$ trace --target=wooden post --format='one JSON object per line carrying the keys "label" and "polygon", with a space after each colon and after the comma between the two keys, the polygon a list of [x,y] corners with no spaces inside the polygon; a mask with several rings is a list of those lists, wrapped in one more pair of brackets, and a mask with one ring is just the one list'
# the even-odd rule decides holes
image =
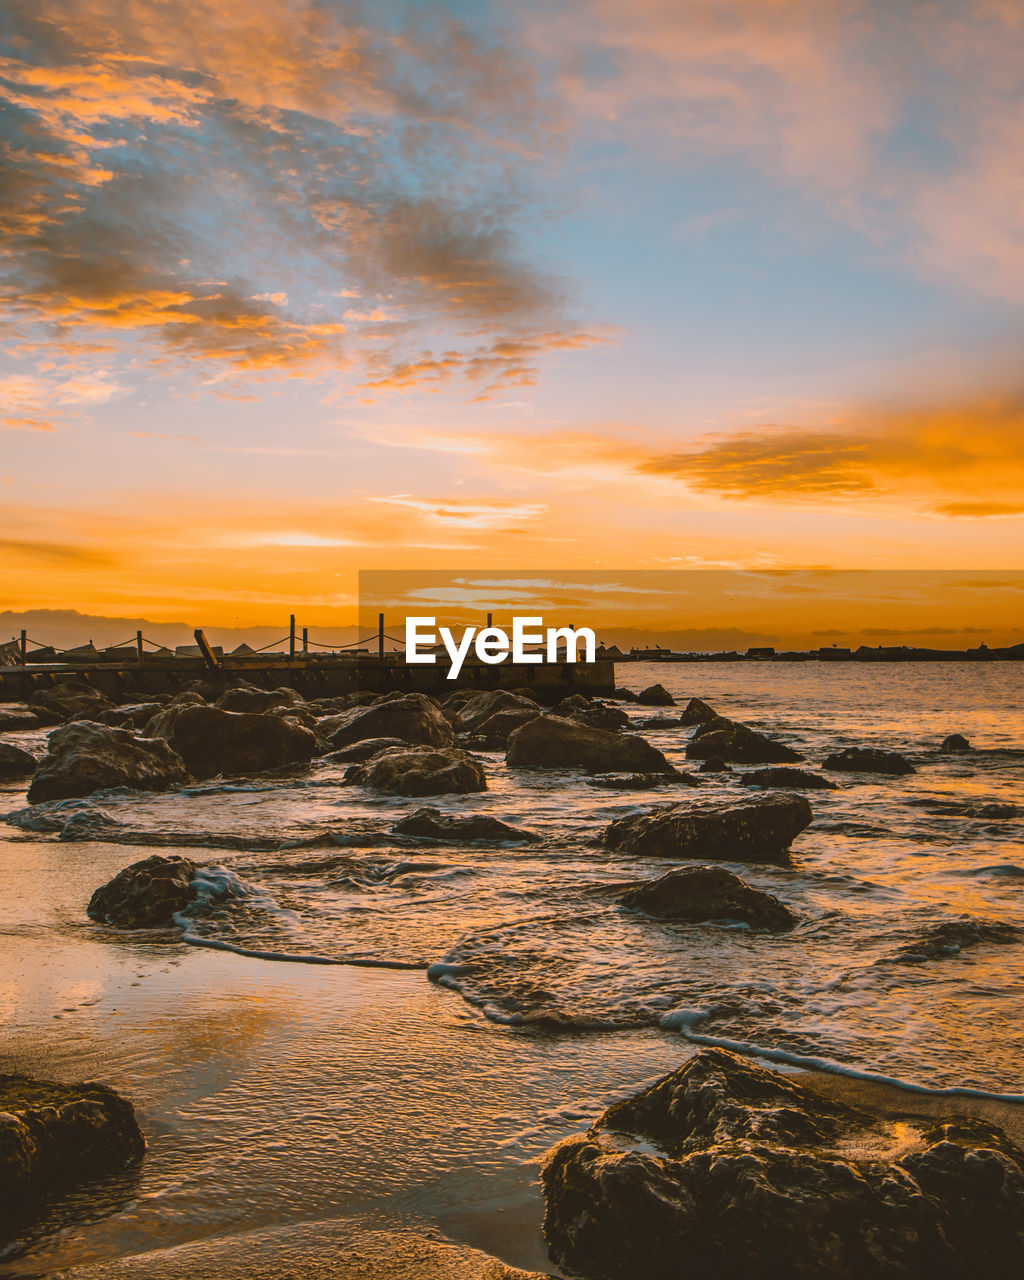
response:
{"label": "wooden post", "polygon": [[21,630],[20,635],[20,657],[21,665],[27,665],[27,630]]}
{"label": "wooden post", "polygon": [[137,631],[136,638],[137,657],[140,667],[144,662],[143,634],[141,630]]}
{"label": "wooden post", "polygon": [[384,660],[384,613],[379,613],[378,648],[378,655],[380,663],[383,664]]}
{"label": "wooden post", "polygon": [[308,628],[304,627],[302,630],[302,651],[304,655],[308,653]]}
{"label": "wooden post", "polygon": [[289,648],[289,656],[291,660],[295,660],[296,646],[296,621],[295,616],[293,613],[290,617]]}
{"label": "wooden post", "polygon": [[195,639],[207,666],[212,669],[216,669],[218,665],[217,659],[208,642],[202,629],[195,629],[194,634]]}
{"label": "wooden post", "polygon": [[486,616],[486,622],[487,628],[492,628],[492,618],[493,616],[491,612],[488,612]]}

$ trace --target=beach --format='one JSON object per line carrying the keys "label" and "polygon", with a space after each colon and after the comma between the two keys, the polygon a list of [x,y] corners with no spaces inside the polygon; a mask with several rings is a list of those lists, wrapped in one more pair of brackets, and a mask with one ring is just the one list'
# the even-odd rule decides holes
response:
{"label": "beach", "polygon": [[[117,792],[35,806],[25,820],[24,790],[6,783],[1,804],[16,817],[1,830],[4,1070],[60,1080],[100,1079],[133,1101],[149,1147],[142,1162],[55,1203],[0,1263],[0,1275],[311,1275],[333,1262],[357,1275],[400,1275],[398,1260],[422,1252],[415,1275],[492,1275],[499,1264],[558,1276],[541,1234],[540,1160],[547,1149],[709,1045],[734,1046],[844,1099],[894,1113],[983,1115],[1021,1141],[1018,930],[1024,861],[1019,814],[1021,691],[1017,663],[972,670],[700,670],[654,665],[622,669],[632,688],[662,680],[679,702],[695,695],[796,747],[815,768],[826,751],[855,742],[904,752],[918,771],[906,779],[837,775],[838,790],[809,793],[815,821],[794,843],[792,865],[728,865],[797,913],[797,928],[777,936],[721,924],[673,925],[624,913],[609,891],[663,873],[659,859],[604,848],[595,838],[612,820],[684,797],[669,784],[641,793],[596,787],[580,772],[510,769],[499,751],[480,750],[489,790],[427,801],[385,796],[348,784],[329,762],[270,779],[213,780],[168,793]],[[208,902],[177,929],[127,934],[85,916],[90,893],[126,865],[151,853],[180,854],[246,888],[239,898]],[[532,843],[458,844],[390,835],[392,824],[426,802],[452,814],[489,814],[541,837]],[[673,712],[622,702],[634,727],[683,769],[692,729],[644,725]],[[107,838],[61,834],[74,815],[101,813]],[[739,794],[739,776],[703,775],[703,795],[719,800]],[[938,750],[943,736],[965,732],[976,750],[954,757]]]}

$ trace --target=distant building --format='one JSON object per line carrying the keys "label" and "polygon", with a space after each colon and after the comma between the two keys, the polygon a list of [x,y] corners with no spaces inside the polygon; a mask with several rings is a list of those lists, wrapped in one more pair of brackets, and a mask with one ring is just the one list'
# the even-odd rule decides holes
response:
{"label": "distant building", "polygon": [[774,657],[776,652],[773,646],[764,646],[762,647],[752,647],[747,649],[747,657],[761,659]]}

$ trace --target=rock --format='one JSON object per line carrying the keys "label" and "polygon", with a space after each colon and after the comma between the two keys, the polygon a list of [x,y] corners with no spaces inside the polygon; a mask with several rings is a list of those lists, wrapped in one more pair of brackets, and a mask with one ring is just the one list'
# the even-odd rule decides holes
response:
{"label": "rock", "polygon": [[444,708],[457,711],[459,719],[464,727],[470,731],[478,731],[485,722],[500,712],[513,711],[524,713],[528,712],[535,716],[541,713],[535,700],[504,690],[496,689],[480,692],[473,692],[456,707],[451,707],[452,699],[447,699]]}
{"label": "rock", "polygon": [[44,723],[59,723],[77,719],[88,719],[99,712],[111,709],[114,704],[103,694],[90,686],[77,682],[63,682],[54,686],[38,690],[29,698],[28,705]]}
{"label": "rock", "polygon": [[485,774],[479,762],[466,752],[453,748],[432,749],[404,746],[389,749],[374,756],[366,763],[351,766],[344,775],[344,781],[361,785],[392,794],[415,796],[484,791],[487,786]]}
{"label": "rock", "polygon": [[505,745],[509,736],[513,731],[541,714],[540,709],[535,703],[531,710],[525,707],[505,709],[497,712],[481,723],[475,731],[475,736],[493,745],[493,749],[499,749]]}
{"label": "rock", "polygon": [[174,696],[166,705],[170,708],[181,706],[208,705],[207,700],[202,693],[195,689],[187,689]]}
{"label": "rock", "polygon": [[655,772],[670,773],[674,770],[662,753],[639,736],[623,734],[582,724],[577,721],[549,715],[537,716],[509,735],[506,761],[509,766],[565,769],[580,768],[595,772]]}
{"label": "rock", "polygon": [[629,726],[629,716],[619,709],[589,699],[577,694],[563,700],[554,707],[552,714],[564,718],[571,718],[594,727],[615,731]]}
{"label": "rock", "polygon": [[297,704],[285,704],[267,709],[266,714],[289,719],[309,729],[317,731],[319,723],[317,717],[302,703]]}
{"label": "rock", "polygon": [[796,918],[786,905],[772,895],[749,886],[736,875],[719,866],[672,870],[658,879],[627,891],[619,900],[623,905],[663,919],[697,922],[722,919],[740,920],[752,928],[786,932],[796,924]]}
{"label": "rock", "polygon": [[639,704],[652,706],[675,706],[676,702],[674,698],[664,686],[659,683],[642,690],[636,697]]}
{"label": "rock", "polygon": [[353,707],[372,704],[378,696],[370,690],[360,690],[341,695],[324,697],[308,701],[306,705],[317,717],[325,717],[329,715],[336,715]]}
{"label": "rock", "polygon": [[272,770],[311,759],[318,749],[317,739],[313,732],[289,719],[273,715],[225,711],[209,705],[180,705],[161,712],[146,728],[154,737],[167,740],[183,759],[191,772],[200,779],[218,776],[241,776]]}
{"label": "rock", "polygon": [[0,733],[40,728],[44,723],[36,712],[29,708],[15,705],[1,705],[0,710]]}
{"label": "rock", "polygon": [[617,687],[614,691],[614,697],[620,701],[637,702],[637,694],[633,691],[624,687]]}
{"label": "rock", "polygon": [[665,717],[651,717],[642,721],[640,727],[645,730],[676,729],[680,728],[680,722],[678,718]]}
{"label": "rock", "polygon": [[1010,944],[1020,942],[1023,930],[1005,922],[977,920],[965,916],[958,919],[946,921],[929,929],[920,937],[904,945],[891,957],[883,959],[880,963],[895,963],[914,964],[934,960],[948,959],[979,943]]}
{"label": "rock", "polygon": [[943,752],[965,752],[973,749],[968,739],[964,736],[960,734],[951,734],[944,738],[940,748]]}
{"label": "rock", "polygon": [[392,829],[393,834],[447,841],[477,841],[484,840],[497,843],[506,842],[536,841],[539,837],[533,833],[511,826],[489,815],[457,815],[443,814],[436,808],[424,807],[403,818]]}
{"label": "rock", "polygon": [[140,1159],[146,1146],[130,1103],[107,1087],[95,1083],[65,1084],[3,1074],[0,1078],[0,1239],[12,1239],[38,1202],[92,1178],[110,1173]]}
{"label": "rock", "polygon": [[541,1174],[547,1210],[543,1226],[554,1259],[564,1268],[593,1280],[677,1280],[684,1275],[728,1280],[901,1280],[949,1280],[964,1275],[1006,1280],[1024,1274],[1024,1156],[996,1126],[977,1118],[884,1117],[835,1103],[810,1088],[723,1050],[711,1048],[634,1097],[611,1107],[586,1134],[569,1138],[549,1152]]}
{"label": "rock", "polygon": [[647,812],[628,815],[612,823],[605,831],[602,840],[607,847],[648,856],[679,858],[713,858],[725,861],[789,864],[788,849],[795,837],[809,825],[814,815],[805,797],[789,793],[771,793],[725,802],[695,801],[663,806]]}
{"label": "rock", "polygon": [[280,687],[273,690],[267,690],[249,685],[240,685],[227,690],[218,697],[213,705],[221,710],[256,713],[268,712],[275,708],[304,706],[304,701],[297,691],[289,687]]}
{"label": "rock", "polygon": [[93,919],[127,929],[167,926],[173,924],[173,916],[196,899],[196,890],[192,883],[196,870],[194,863],[184,857],[155,855],[127,867],[93,893],[87,908],[87,914]]}
{"label": "rock", "polygon": [[155,702],[146,702],[125,705],[99,712],[92,718],[98,723],[114,727],[141,729],[163,708],[162,704]]}
{"label": "rock", "polygon": [[644,773],[601,775],[587,780],[588,785],[608,790],[647,790],[667,785],[699,786],[697,780],[690,774],[673,770],[673,773]]}
{"label": "rock", "polygon": [[188,769],[180,756],[167,742],[137,738],[127,730],[101,725],[88,721],[74,721],[56,728],[48,737],[48,752],[39,764],[27,794],[30,803],[88,795],[99,790],[121,787],[143,790],[168,790],[189,782]]}
{"label": "rock", "polygon": [[409,745],[399,738],[371,738],[356,743],[322,757],[324,762],[339,763],[360,763],[383,751],[393,747],[404,747]]}
{"label": "rock", "polygon": [[702,725],[718,718],[717,714],[711,706],[700,698],[695,697],[690,699],[680,718],[680,722],[683,726]]}
{"label": "rock", "polygon": [[454,730],[435,700],[418,693],[409,693],[376,702],[368,706],[359,706],[319,721],[319,730],[335,747],[340,748],[368,738],[395,737],[405,742],[436,746],[451,746],[455,740]]}
{"label": "rock", "polygon": [[800,790],[837,789],[837,784],[822,775],[799,769],[779,767],[744,772],[739,775],[739,780],[743,785],[767,788],[784,788]]}
{"label": "rock", "polygon": [[836,771],[853,772],[867,772],[901,776],[916,773],[916,769],[900,754],[873,748],[849,747],[838,753],[829,755],[822,763],[822,767]]}
{"label": "rock", "polygon": [[28,752],[12,744],[0,742],[0,781],[19,779],[32,776],[36,770],[37,764],[35,757]]}
{"label": "rock", "polygon": [[730,766],[719,756],[715,755],[703,760],[697,772],[704,773],[729,773],[733,772]]}
{"label": "rock", "polygon": [[783,763],[800,761],[804,758],[796,751],[740,723],[718,717],[701,725],[687,746],[686,753],[689,758],[706,759],[716,756],[725,761],[754,764]]}

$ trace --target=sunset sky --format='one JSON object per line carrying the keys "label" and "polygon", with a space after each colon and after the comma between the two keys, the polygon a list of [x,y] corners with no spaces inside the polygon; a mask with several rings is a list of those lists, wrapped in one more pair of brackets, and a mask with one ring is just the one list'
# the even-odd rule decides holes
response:
{"label": "sunset sky", "polygon": [[1024,0],[630,0],[527,0],[349,4],[327,0],[6,0],[0,18],[0,229],[5,299],[0,374],[0,610],[54,609],[228,626],[266,625],[295,611],[312,626],[354,621],[358,569],[1024,569]]}

